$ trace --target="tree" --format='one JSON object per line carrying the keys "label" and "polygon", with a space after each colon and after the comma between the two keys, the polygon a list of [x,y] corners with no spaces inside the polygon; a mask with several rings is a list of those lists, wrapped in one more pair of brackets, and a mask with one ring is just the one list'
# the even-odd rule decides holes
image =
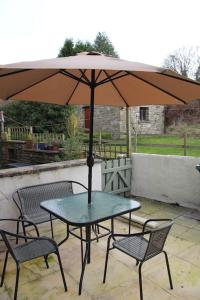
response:
{"label": "tree", "polygon": [[73,110],[72,106],[62,106],[51,104],[36,103],[32,102],[24,101],[11,101],[2,106],[2,110],[4,111],[5,117],[5,126],[33,126],[35,132],[42,132],[46,131],[55,132],[64,132],[66,128],[66,120]]}
{"label": "tree", "polygon": [[75,43],[74,43],[73,39],[66,39],[63,46],[60,50],[58,56],[59,57],[65,57],[75,55],[78,53],[83,52],[88,52],[94,50],[92,44],[89,42],[88,41],[84,42],[80,41],[80,40]]}
{"label": "tree", "polygon": [[92,45],[89,41],[82,42],[84,41],[80,41],[80,40],[75,43],[72,39],[66,39],[63,46],[60,50],[58,56],[59,57],[64,57],[74,55],[81,52],[86,52],[95,51],[114,57],[118,57],[118,55],[114,48],[114,47],[105,32],[98,32]]}
{"label": "tree", "polygon": [[[191,47],[187,49],[184,47],[177,50],[172,54],[167,57],[164,62],[164,66],[175,71],[180,74],[194,79],[200,82],[200,58],[198,52],[198,48]],[[165,123],[167,127],[173,124],[184,123],[188,125],[189,124],[197,123],[199,119],[200,114],[199,107],[199,100],[196,100],[187,105],[183,106],[175,106],[170,105],[166,106],[165,111]]]}
{"label": "tree", "polygon": [[199,62],[198,48],[191,47],[189,48],[183,47],[173,52],[175,53],[169,55],[164,61],[164,67],[166,67],[184,76],[189,77],[194,77],[199,65],[198,60]]}
{"label": "tree", "polygon": [[72,39],[66,39],[64,43],[64,44],[60,50],[59,55],[58,53],[58,57],[63,57],[75,55],[74,47],[74,43]]}
{"label": "tree", "polygon": [[114,47],[108,37],[105,32],[99,32],[96,37],[93,44],[93,47],[95,51],[102,53],[106,55],[114,57],[118,57],[118,55],[114,48]]}

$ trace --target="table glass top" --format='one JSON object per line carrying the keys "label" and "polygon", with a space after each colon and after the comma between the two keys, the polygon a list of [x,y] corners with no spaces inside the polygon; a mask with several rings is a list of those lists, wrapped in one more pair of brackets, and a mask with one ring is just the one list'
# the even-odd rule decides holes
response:
{"label": "table glass top", "polygon": [[92,192],[92,204],[88,206],[88,196],[87,192],[71,195],[64,198],[56,199],[52,199],[45,201],[41,202],[41,207],[54,215],[64,221],[72,225],[77,225],[82,226],[96,223],[110,218],[119,215],[132,211],[136,210],[140,208],[140,203],[134,200],[111,194],[97,191],[98,192]]}

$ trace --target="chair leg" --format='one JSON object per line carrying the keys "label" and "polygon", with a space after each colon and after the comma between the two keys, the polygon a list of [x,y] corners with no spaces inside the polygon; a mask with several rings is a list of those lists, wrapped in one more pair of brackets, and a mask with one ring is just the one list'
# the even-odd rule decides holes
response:
{"label": "chair leg", "polygon": [[142,274],[141,270],[142,266],[143,263],[140,263],[139,266],[139,281],[140,295],[140,300],[143,300],[143,296],[142,281]]}
{"label": "chair leg", "polygon": [[58,258],[59,265],[62,278],[64,287],[64,290],[67,291],[67,286],[64,273],[61,261],[60,255],[58,251],[57,250],[56,254]]}
{"label": "chair leg", "polygon": [[15,288],[14,296],[14,300],[17,300],[17,295],[18,289],[19,277],[20,267],[17,263],[16,277]]}
{"label": "chair leg", "polygon": [[[22,223],[23,235],[26,236],[26,230],[23,220]],[[25,242],[27,242],[27,238],[25,238]]]}
{"label": "chair leg", "polygon": [[[19,222],[20,224],[19,220],[17,223],[17,228],[16,233],[18,236],[19,232]],[[16,237],[16,244],[18,244],[18,237]],[[20,220],[20,216],[18,219]]]}
{"label": "chair leg", "polygon": [[172,279],[170,269],[169,263],[168,256],[166,252],[167,251],[163,251],[163,254],[164,252],[166,262],[168,274],[170,286],[171,289],[173,289]]}
{"label": "chair leg", "polygon": [[6,253],[4,263],[2,275],[1,280],[0,287],[4,286],[3,285],[5,274],[7,264],[8,256],[8,251],[6,251]]}
{"label": "chair leg", "polygon": [[131,231],[131,215],[132,215],[130,211],[129,216],[129,227],[128,232],[130,235]]}
{"label": "chair leg", "polygon": [[49,268],[48,259],[48,255],[47,255],[45,256],[44,257],[44,258],[47,269]]}
{"label": "chair leg", "polygon": [[103,280],[103,284],[104,282],[105,284],[107,271],[108,259],[110,247],[110,244],[111,236],[109,236],[107,244],[107,248],[106,257],[104,271]]}

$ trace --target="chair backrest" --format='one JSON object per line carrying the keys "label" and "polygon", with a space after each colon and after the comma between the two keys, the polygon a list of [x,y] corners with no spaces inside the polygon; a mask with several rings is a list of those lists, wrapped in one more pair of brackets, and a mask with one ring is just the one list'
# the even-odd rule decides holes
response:
{"label": "chair backrest", "polygon": [[[16,191],[13,196],[13,199],[20,209],[23,215],[31,215],[41,211],[44,212],[40,207],[41,202],[49,199],[53,199],[57,198],[66,197],[72,194],[73,194],[73,183],[83,185],[79,183],[74,181],[59,181],[57,182],[47,183],[31,186],[21,188]],[[18,199],[16,199],[16,194],[17,196]]]}
{"label": "chair backrest", "polygon": [[149,239],[147,248],[145,253],[144,260],[149,259],[149,258],[154,256],[161,252],[162,252],[163,248],[169,232],[173,223],[174,222],[171,222],[161,227],[158,227],[158,228],[151,231]]}

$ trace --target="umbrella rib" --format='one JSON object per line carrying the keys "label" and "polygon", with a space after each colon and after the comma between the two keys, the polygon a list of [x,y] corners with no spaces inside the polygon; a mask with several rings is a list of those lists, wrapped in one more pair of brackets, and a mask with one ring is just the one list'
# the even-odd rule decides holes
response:
{"label": "umbrella rib", "polygon": [[183,78],[176,76],[174,76],[163,72],[159,74],[161,74],[161,75],[169,77],[174,79],[174,78],[178,80],[194,84],[200,86],[200,83],[193,80],[187,78]]}
{"label": "umbrella rib", "polygon": [[86,75],[85,76],[86,69],[84,69],[84,71],[81,69],[78,70],[81,72],[82,76],[86,81],[86,83],[87,81],[89,85],[90,82]]}
{"label": "umbrella rib", "polygon": [[97,82],[98,79],[102,72],[102,70],[100,70],[95,80]]}
{"label": "umbrella rib", "polygon": [[15,96],[36,85],[54,76],[55,75],[56,75],[60,72],[56,72],[56,73],[50,75],[34,83],[19,91],[15,93],[14,93],[5,99],[8,100]]}
{"label": "umbrella rib", "polygon": [[110,76],[111,75],[107,75],[107,78],[103,79],[103,80],[96,84],[96,86],[100,86],[99,85],[107,83],[112,81],[115,80],[119,79],[128,75],[129,74],[123,74],[119,76],[115,77],[113,76],[117,76],[116,75],[121,73],[124,71],[120,71],[118,72],[117,72],[114,74]]}
{"label": "umbrella rib", "polygon": [[80,78],[76,76],[71,73],[66,71],[67,70],[60,70],[60,72],[61,74],[69,77],[75,80],[87,85],[87,86],[90,84]]}
{"label": "umbrella rib", "polygon": [[70,96],[69,95],[69,99],[66,101],[65,105],[69,105],[69,103],[78,86],[80,84],[80,80],[79,82],[78,80]]}
{"label": "umbrella rib", "polygon": [[[66,105],[68,105],[70,101],[78,86],[80,82],[81,81],[77,81],[77,82],[69,98],[65,104]],[[81,77],[87,78],[86,79],[88,82],[89,84],[89,81],[86,76],[85,74],[86,70],[82,71],[80,68],[80,73],[81,71],[82,75],[80,78],[81,80]]]}
{"label": "umbrella rib", "polygon": [[[181,102],[185,104],[187,104],[186,101],[185,101],[182,99],[167,91],[148,81],[149,80],[146,80],[137,75],[127,71],[128,74],[148,84],[161,91],[167,94],[168,95],[173,97]],[[159,74],[161,74],[160,72]]]}
{"label": "umbrella rib", "polygon": [[24,72],[32,70],[33,69],[19,69],[21,70],[10,72],[11,73],[2,74],[1,73],[0,78],[3,77],[10,76],[8,75],[13,75]]}
{"label": "umbrella rib", "polygon": [[[123,96],[114,82],[112,80],[114,79],[110,80],[111,83],[118,93],[119,95],[122,99],[126,105],[127,106],[129,106],[127,102]],[[105,73],[108,78],[109,76],[105,70],[104,69],[104,73]]]}

